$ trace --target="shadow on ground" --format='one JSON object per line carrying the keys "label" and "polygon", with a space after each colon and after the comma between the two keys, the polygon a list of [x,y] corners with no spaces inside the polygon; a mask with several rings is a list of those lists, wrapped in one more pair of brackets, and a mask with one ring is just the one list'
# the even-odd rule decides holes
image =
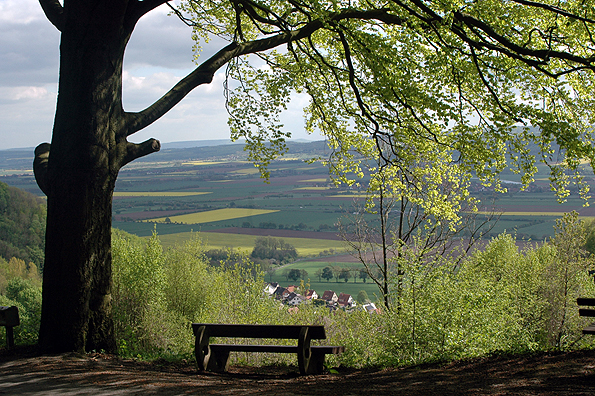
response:
{"label": "shadow on ground", "polygon": [[36,356],[30,352],[9,353],[0,349],[0,395],[184,395],[188,394],[213,395],[355,395],[546,395],[595,395],[595,351],[589,350],[555,353],[545,353],[517,356],[496,356],[449,363],[377,370],[340,369],[337,374],[326,374],[315,376],[298,376],[296,367],[233,367],[228,374],[198,373],[191,363],[142,362],[117,358],[113,356],[96,354],[85,355],[69,354],[54,356]]}

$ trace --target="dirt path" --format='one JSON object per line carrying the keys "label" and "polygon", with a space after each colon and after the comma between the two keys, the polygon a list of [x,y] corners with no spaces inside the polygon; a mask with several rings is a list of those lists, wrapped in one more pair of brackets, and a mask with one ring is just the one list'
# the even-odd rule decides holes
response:
{"label": "dirt path", "polygon": [[192,364],[147,363],[101,355],[17,356],[0,356],[0,395],[230,395],[375,395],[595,395],[595,351],[572,352],[509,357],[494,357],[444,364],[437,364],[399,369],[371,370],[339,370],[339,374],[327,374],[316,376],[298,376],[295,367],[233,367],[229,374],[198,373]]}

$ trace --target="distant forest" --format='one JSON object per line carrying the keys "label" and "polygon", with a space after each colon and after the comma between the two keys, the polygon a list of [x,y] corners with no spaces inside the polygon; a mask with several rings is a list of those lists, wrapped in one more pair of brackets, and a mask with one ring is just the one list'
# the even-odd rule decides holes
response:
{"label": "distant forest", "polygon": [[22,260],[27,263],[32,262],[42,270],[44,259],[45,228],[46,216],[46,203],[43,199],[27,192],[0,182],[0,256],[8,260],[14,257]]}

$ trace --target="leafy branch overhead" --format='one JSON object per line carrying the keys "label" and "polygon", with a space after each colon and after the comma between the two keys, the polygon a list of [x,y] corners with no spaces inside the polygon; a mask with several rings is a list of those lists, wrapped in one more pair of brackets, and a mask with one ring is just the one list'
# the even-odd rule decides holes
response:
{"label": "leafy branch overhead", "polygon": [[[177,11],[193,28],[198,43],[216,35],[238,45],[227,67],[229,89],[227,93],[233,138],[246,138],[250,150],[263,167],[284,150],[283,141],[290,135],[278,118],[293,93],[307,93],[311,103],[305,108],[307,129],[322,131],[334,151],[329,161],[339,180],[352,183],[370,158],[409,177],[410,184],[433,186],[446,182],[464,184],[466,175],[472,170],[485,183],[503,190],[497,175],[508,166],[522,174],[524,185],[530,183],[540,161],[551,167],[552,185],[562,199],[569,194],[568,186],[572,179],[580,184],[582,197],[588,198],[588,189],[582,182],[579,170],[582,161],[592,162],[595,152],[593,145],[593,91],[595,3],[591,1],[462,0],[344,1],[323,2],[296,0],[243,0],[199,1],[186,0]],[[259,55],[247,61],[236,57],[251,53]]]}

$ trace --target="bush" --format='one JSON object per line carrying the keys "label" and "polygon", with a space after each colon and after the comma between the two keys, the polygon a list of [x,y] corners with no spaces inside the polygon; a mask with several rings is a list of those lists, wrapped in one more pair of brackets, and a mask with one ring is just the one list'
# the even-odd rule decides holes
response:
{"label": "bush", "polygon": [[[5,295],[0,295],[0,306],[17,306],[19,311],[20,325],[14,328],[15,344],[33,344],[37,342],[39,331],[41,308],[41,288],[34,285],[31,281],[16,277],[11,279],[8,283]],[[0,331],[0,343],[6,346],[6,336],[4,331]]]}
{"label": "bush", "polygon": [[[328,365],[367,366],[391,366],[470,357],[499,352],[515,353],[593,345],[593,338],[582,338],[580,329],[587,324],[579,317],[575,297],[595,295],[595,288],[586,271],[593,261],[581,249],[581,227],[576,216],[568,216],[559,222],[556,236],[551,242],[538,247],[518,248],[512,235],[501,235],[493,239],[482,251],[478,251],[457,265],[445,261],[429,266],[404,256],[399,266],[404,272],[390,280],[400,294],[393,297],[391,311],[377,303],[380,313],[330,311],[326,306],[313,303],[291,310],[263,293],[264,274],[245,254],[234,258],[234,265],[225,264],[215,267],[208,265],[202,242],[197,238],[164,251],[156,235],[147,241],[116,233],[114,239],[114,306],[117,332],[123,354],[148,356],[158,354],[190,355],[194,349],[191,322],[293,324],[323,324],[328,337],[322,344],[347,346],[344,355],[328,357]],[[295,364],[295,356],[274,354],[233,354],[231,364]]]}

